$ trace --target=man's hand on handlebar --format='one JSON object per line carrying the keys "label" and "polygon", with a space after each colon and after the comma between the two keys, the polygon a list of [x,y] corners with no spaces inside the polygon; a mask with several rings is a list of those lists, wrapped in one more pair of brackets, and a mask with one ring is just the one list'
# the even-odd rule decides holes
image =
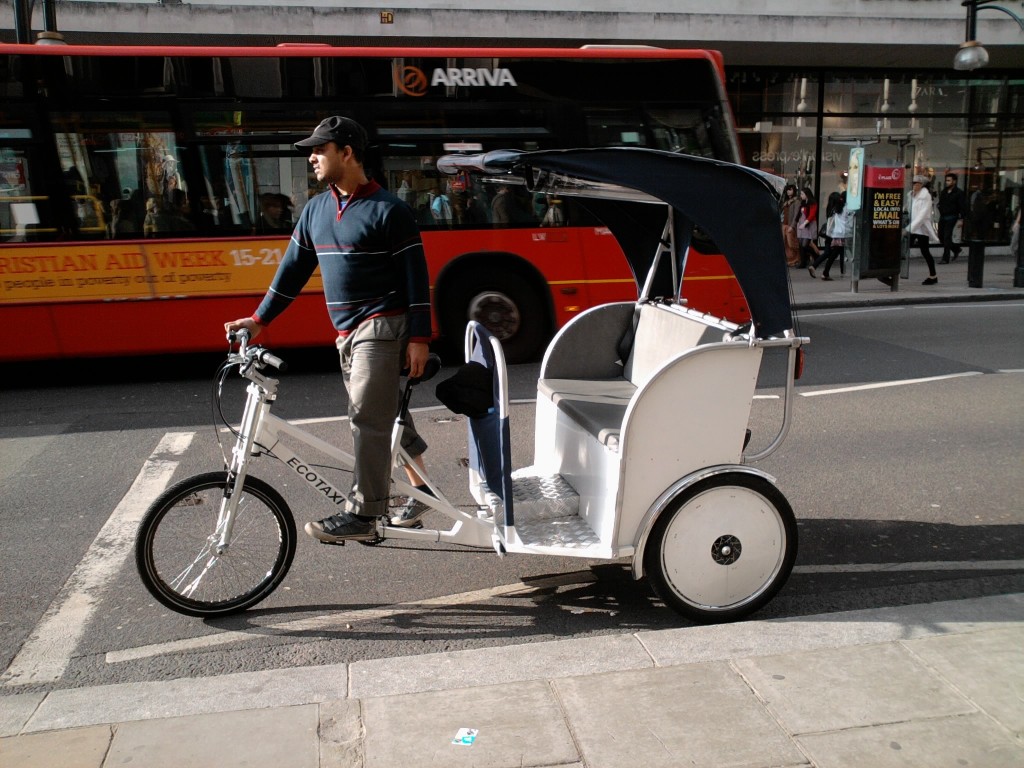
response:
{"label": "man's hand on handlebar", "polygon": [[249,331],[250,342],[254,340],[262,330],[262,326],[250,317],[247,317],[224,323],[224,328],[226,333],[230,333],[245,329]]}

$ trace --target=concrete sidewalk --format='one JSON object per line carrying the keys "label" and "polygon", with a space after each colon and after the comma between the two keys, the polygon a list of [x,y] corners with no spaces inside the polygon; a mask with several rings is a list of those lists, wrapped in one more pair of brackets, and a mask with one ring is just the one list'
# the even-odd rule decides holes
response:
{"label": "concrete sidewalk", "polygon": [[[916,248],[911,253],[909,279],[900,279],[897,292],[873,278],[859,281],[857,293],[852,292],[850,278],[840,273],[838,263],[833,265],[830,282],[821,280],[822,268],[817,269],[818,279],[812,278],[806,269],[790,268],[794,306],[800,310],[850,306],[873,306],[1000,300],[1024,298],[1024,287],[1014,288],[1013,280],[1016,263],[1007,248],[991,248],[985,258],[981,288],[969,288],[967,277],[967,257],[966,248],[957,260],[946,264],[935,264],[939,283],[932,286],[923,286],[921,282],[928,274],[927,266]],[[941,256],[941,247],[932,247],[933,256]]]}
{"label": "concrete sidewalk", "polygon": [[[846,766],[853,768],[896,766],[1022,766],[1024,756],[1024,593],[967,600],[707,627],[691,627],[335,665],[0,696],[0,768],[94,768],[131,765],[149,768],[256,768],[460,766],[624,766]],[[864,281],[856,295],[836,270],[833,283],[812,279],[805,270],[791,270],[794,304],[800,309],[1024,298],[1024,288],[1013,288],[1014,260],[1007,255],[987,256],[983,289],[967,288],[965,256],[939,268],[939,285],[920,286],[926,271],[920,258],[912,259],[911,276],[896,293],[877,281]]]}
{"label": "concrete sidewalk", "polygon": [[126,684],[4,697],[0,729],[0,764],[5,768],[107,768],[131,764],[148,768],[268,768],[452,766],[605,766],[839,766],[883,768],[887,766],[1024,766],[1024,593],[975,599],[708,627],[695,627],[335,665],[153,683]]}

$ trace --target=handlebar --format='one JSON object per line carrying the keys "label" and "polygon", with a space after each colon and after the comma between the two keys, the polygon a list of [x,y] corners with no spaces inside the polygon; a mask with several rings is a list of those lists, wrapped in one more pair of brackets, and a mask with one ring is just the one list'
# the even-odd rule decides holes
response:
{"label": "handlebar", "polygon": [[232,348],[238,344],[238,361],[244,370],[254,364],[259,368],[270,366],[281,372],[285,372],[289,366],[284,360],[262,347],[258,346],[250,347],[251,334],[248,329],[243,328],[236,331],[228,331],[227,339]]}

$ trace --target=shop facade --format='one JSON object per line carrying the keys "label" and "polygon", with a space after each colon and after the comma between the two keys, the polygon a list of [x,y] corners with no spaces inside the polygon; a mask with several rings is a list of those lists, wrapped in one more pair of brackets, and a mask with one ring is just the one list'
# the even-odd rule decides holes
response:
{"label": "shop facade", "polygon": [[1018,212],[1024,173],[1024,72],[974,72],[895,70],[833,70],[727,67],[729,94],[745,159],[748,165],[779,175],[800,189],[807,187],[821,200],[836,188],[840,173],[848,168],[850,147],[863,146],[866,164],[904,166],[908,175],[928,176],[933,194],[940,192],[945,174],[956,173],[959,186],[971,197],[982,194],[993,214],[986,240],[1007,245],[1012,224]]}

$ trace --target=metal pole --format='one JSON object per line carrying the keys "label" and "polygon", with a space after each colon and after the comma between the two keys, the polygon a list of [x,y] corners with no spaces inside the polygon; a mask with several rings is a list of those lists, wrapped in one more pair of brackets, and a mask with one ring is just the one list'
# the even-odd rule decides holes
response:
{"label": "metal pole", "polygon": [[20,44],[26,44],[31,42],[31,0],[14,0],[14,15],[16,38],[16,42]]}
{"label": "metal pole", "polygon": [[972,41],[976,40],[976,17],[978,0],[964,0],[962,5],[967,8],[965,39],[967,41]]}
{"label": "metal pole", "polygon": [[44,31],[51,32],[57,32],[55,0],[43,0]]}

